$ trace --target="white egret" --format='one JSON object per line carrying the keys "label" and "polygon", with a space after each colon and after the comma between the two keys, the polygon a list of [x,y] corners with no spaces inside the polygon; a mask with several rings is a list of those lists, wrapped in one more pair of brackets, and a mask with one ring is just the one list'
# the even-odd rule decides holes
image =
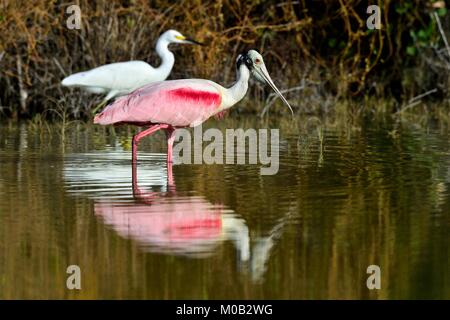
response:
{"label": "white egret", "polygon": [[168,47],[170,43],[191,44],[202,44],[194,40],[186,37],[176,30],[168,30],[161,35],[158,40],[156,46],[156,51],[161,59],[161,63],[159,67],[155,68],[143,61],[131,61],[114,63],[101,66],[88,71],[76,73],[67,77],[62,80],[62,85],[69,87],[79,87],[92,93],[101,94],[106,94],[102,104],[115,97],[125,95],[130,93],[136,89],[150,83],[165,80],[169,75],[173,67],[175,60],[174,54],[170,51]]}

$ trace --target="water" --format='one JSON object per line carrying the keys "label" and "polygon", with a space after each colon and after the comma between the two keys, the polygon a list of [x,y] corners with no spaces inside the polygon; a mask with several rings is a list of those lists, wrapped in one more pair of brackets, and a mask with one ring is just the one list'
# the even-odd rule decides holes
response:
{"label": "water", "polygon": [[[0,298],[171,299],[234,299],[238,298],[311,299],[377,299],[450,298],[449,238],[450,222],[450,136],[447,131],[431,127],[421,128],[407,124],[365,123],[355,129],[326,126],[304,127],[287,122],[263,123],[229,119],[219,123],[209,122],[210,126],[221,128],[280,127],[280,169],[275,176],[260,176],[260,165],[176,165],[172,168],[174,184],[166,184],[170,168],[166,168],[164,134],[158,133],[142,141],[134,185],[130,160],[132,129],[124,127],[115,129],[73,124],[64,130],[60,125],[1,124],[0,132]],[[379,265],[381,269],[381,290],[369,290],[366,285],[368,265]],[[81,290],[68,290],[66,267],[77,264],[81,270]]]}

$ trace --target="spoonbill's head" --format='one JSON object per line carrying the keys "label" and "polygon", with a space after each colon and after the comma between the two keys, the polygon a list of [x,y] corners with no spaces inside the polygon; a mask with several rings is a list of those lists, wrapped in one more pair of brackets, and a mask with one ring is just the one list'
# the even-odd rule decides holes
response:
{"label": "spoonbill's head", "polygon": [[164,32],[162,36],[163,37],[170,43],[190,44],[203,45],[203,44],[197,41],[186,36],[175,30],[169,30],[165,32]]}
{"label": "spoonbill's head", "polygon": [[254,50],[249,50],[248,52],[240,55],[237,59],[237,66],[238,70],[243,63],[248,68],[252,76],[256,78],[260,82],[268,84],[273,90],[289,108],[293,115],[293,110],[288,102],[275,85],[272,80],[268,72],[261,54]]}

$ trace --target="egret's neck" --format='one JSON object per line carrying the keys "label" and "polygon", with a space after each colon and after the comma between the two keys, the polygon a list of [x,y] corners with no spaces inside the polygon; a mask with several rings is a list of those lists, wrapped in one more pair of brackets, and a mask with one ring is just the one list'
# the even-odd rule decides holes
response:
{"label": "egret's neck", "polygon": [[169,75],[173,67],[175,60],[173,53],[169,51],[168,47],[169,45],[169,41],[162,37],[161,36],[158,40],[156,47],[156,51],[159,56],[161,59],[161,65],[156,69],[160,72],[162,80],[165,80]]}
{"label": "egret's neck", "polygon": [[246,66],[243,63],[238,70],[237,79],[233,86],[227,89],[226,96],[226,100],[223,105],[222,109],[227,109],[229,108],[238,102],[243,99],[248,89],[248,81],[250,76],[250,72]]}

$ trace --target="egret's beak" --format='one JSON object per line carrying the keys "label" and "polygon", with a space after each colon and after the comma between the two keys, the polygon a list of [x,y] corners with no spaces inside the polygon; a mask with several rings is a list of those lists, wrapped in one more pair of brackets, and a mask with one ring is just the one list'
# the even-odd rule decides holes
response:
{"label": "egret's beak", "polygon": [[254,63],[252,72],[253,71],[257,77],[258,78],[264,80],[274,91],[288,107],[294,117],[294,113],[289,103],[288,102],[275,85],[272,80],[263,62],[261,62],[261,63],[257,65],[255,64]]}
{"label": "egret's beak", "polygon": [[181,41],[183,43],[199,45],[201,45],[203,46],[204,44],[197,41],[191,38],[183,36],[176,36],[176,39]]}
{"label": "egret's beak", "polygon": [[204,46],[204,44],[195,40],[191,38],[187,38],[184,40],[188,43],[197,45]]}

